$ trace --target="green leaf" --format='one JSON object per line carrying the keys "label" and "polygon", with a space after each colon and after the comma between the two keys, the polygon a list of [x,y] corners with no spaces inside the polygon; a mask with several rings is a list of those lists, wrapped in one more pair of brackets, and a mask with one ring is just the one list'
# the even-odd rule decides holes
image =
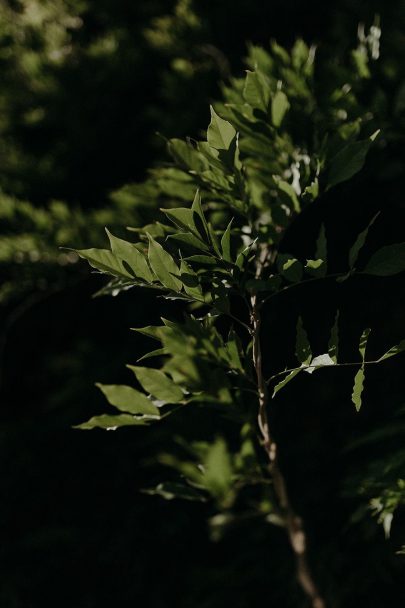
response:
{"label": "green leaf", "polygon": [[142,254],[133,244],[114,236],[106,229],[106,231],[110,241],[112,251],[114,255],[124,261],[132,271],[136,277],[143,279],[148,282],[153,282],[153,275],[144,256]]}
{"label": "green leaf", "polygon": [[218,265],[218,260],[214,257],[212,256],[198,255],[195,255],[187,257],[187,261],[192,262],[203,265],[214,266]]}
{"label": "green leaf", "polygon": [[155,326],[146,326],[142,328],[131,328],[131,330],[139,333],[156,340],[160,340],[160,337],[159,332],[161,329],[161,327]]}
{"label": "green leaf", "polygon": [[349,265],[350,269],[353,269],[355,264],[357,261],[360,251],[364,245],[370,228],[378,216],[379,214],[378,212],[372,219],[369,223],[367,227],[359,234],[355,242],[351,248],[349,252]]}
{"label": "green leaf", "polygon": [[210,239],[213,248],[216,254],[220,257],[221,255],[220,245],[217,237],[211,224],[212,223],[208,223],[208,227]]}
{"label": "green leaf", "polygon": [[219,437],[209,449],[204,461],[204,475],[203,482],[205,487],[212,495],[218,499],[223,499],[231,489],[233,480],[232,477],[232,468],[230,456],[224,440]]}
{"label": "green leaf", "polygon": [[137,360],[138,363],[147,359],[159,356],[164,356],[169,354],[169,352],[164,348],[159,348],[161,349],[156,349],[147,353],[138,359]]}
{"label": "green leaf", "polygon": [[364,387],[364,364],[358,371],[355,376],[352,394],[351,398],[353,403],[355,406],[357,413],[360,409],[362,404],[362,394]]}
{"label": "green leaf", "polygon": [[146,391],[157,399],[165,402],[166,403],[176,403],[184,400],[184,395],[181,389],[165,374],[162,371],[150,368],[137,366],[127,365],[127,367],[133,371],[137,379],[144,389]]}
{"label": "green leaf", "polygon": [[361,170],[364,164],[367,153],[372,143],[378,135],[379,131],[377,131],[372,135],[368,139],[349,143],[332,158],[329,163],[329,170],[327,179],[328,189],[340,183],[349,179],[354,175]]}
{"label": "green leaf", "polygon": [[299,282],[302,278],[303,271],[303,267],[301,263],[297,259],[290,256],[290,254],[279,254],[277,259],[277,263],[279,270],[280,274],[289,281],[294,283]]}
{"label": "green leaf", "polygon": [[129,414],[111,415],[105,414],[103,415],[95,416],[85,422],[75,426],[73,428],[84,430],[90,430],[96,428],[100,428],[106,430],[115,430],[120,427],[129,426],[141,426],[150,423],[153,419],[134,417]]}
{"label": "green leaf", "polygon": [[373,254],[362,273],[380,276],[391,276],[399,273],[405,271],[405,242],[397,244],[395,244],[383,247],[375,253]]}
{"label": "green leaf", "polygon": [[333,362],[337,363],[338,358],[339,340],[338,328],[339,314],[339,310],[337,310],[334,323],[331,330],[330,338],[328,344],[328,353]]}
{"label": "green leaf", "polygon": [[367,327],[362,333],[359,344],[359,352],[361,356],[362,360],[362,364],[355,376],[352,395],[352,401],[355,405],[356,411],[360,410],[362,403],[362,393],[364,388],[365,366],[365,356],[368,338],[371,330]]}
{"label": "green leaf", "polygon": [[202,502],[206,502],[208,500],[198,490],[188,485],[175,482],[164,482],[159,484],[154,488],[143,490],[143,493],[151,495],[157,495],[167,500],[180,499]]}
{"label": "green leaf", "polygon": [[359,344],[359,352],[362,358],[362,359],[364,363],[367,343],[370,332],[370,328],[366,328],[362,333]]}
{"label": "green leaf", "polygon": [[312,359],[309,366],[303,368],[303,371],[311,374],[318,369],[323,367],[335,365],[335,363],[328,353],[316,356]]}
{"label": "green leaf", "polygon": [[211,113],[211,121],[207,133],[207,140],[210,146],[218,150],[223,150],[228,151],[236,136],[236,132],[233,126],[228,122],[217,115],[213,107],[210,107]]}
{"label": "green leaf", "polygon": [[186,247],[202,251],[208,253],[210,250],[209,246],[204,243],[203,241],[196,237],[193,233],[188,233],[183,232],[177,233],[169,236],[167,240],[177,242]]}
{"label": "green leaf", "polygon": [[268,109],[270,98],[270,89],[264,77],[257,71],[253,72],[248,70],[246,74],[246,78],[243,93],[244,98],[248,104],[255,108],[259,109],[266,113]]}
{"label": "green leaf", "polygon": [[208,238],[209,230],[208,232],[208,227],[202,207],[201,200],[201,196],[199,190],[197,190],[191,209],[195,215],[194,216],[194,221],[200,236],[204,239]]}
{"label": "green leaf", "polygon": [[148,255],[150,264],[155,274],[159,280],[164,286],[173,291],[179,292],[182,287],[181,281],[177,278],[180,274],[180,271],[171,255],[163,249],[163,247],[148,234],[149,244],[149,248]]}
{"label": "green leaf", "polygon": [[405,339],[399,343],[399,344],[392,347],[384,354],[378,359],[379,362],[389,358],[397,355],[404,351],[405,351]]}
{"label": "green leaf", "polygon": [[306,262],[305,269],[309,275],[316,277],[321,277],[325,276],[326,272],[326,265],[325,260],[321,259],[311,260],[309,258]]}
{"label": "green leaf", "polygon": [[104,273],[110,274],[117,277],[128,279],[134,279],[133,275],[126,269],[121,259],[117,258],[111,251],[102,249],[95,249],[80,250],[75,250],[79,256],[87,260],[92,267]]}
{"label": "green leaf", "polygon": [[197,231],[194,221],[192,208],[180,208],[166,209],[162,208],[161,210],[175,225],[188,231]]}
{"label": "green leaf", "polygon": [[312,357],[312,353],[310,345],[307,334],[303,326],[303,322],[301,317],[299,315],[296,328],[296,346],[295,353],[298,360],[300,364],[305,365],[309,365]]}
{"label": "green leaf", "polygon": [[273,174],[273,179],[274,179],[280,191],[284,193],[291,204],[295,212],[300,212],[301,207],[296,193],[292,185]]}
{"label": "green leaf", "polygon": [[160,414],[158,409],[144,394],[129,386],[121,385],[105,385],[98,383],[95,385],[103,392],[109,403],[121,411],[137,415],[144,415],[159,416]]}
{"label": "green leaf", "polygon": [[239,337],[233,329],[229,333],[228,340],[225,346],[232,367],[241,371],[243,371],[243,367],[240,356],[240,351],[242,350]]}
{"label": "green leaf", "polygon": [[325,225],[321,223],[319,234],[316,243],[316,249],[315,258],[324,260],[325,264],[325,271],[326,273],[327,253],[327,243]]}
{"label": "green leaf", "polygon": [[275,127],[279,127],[283,119],[285,114],[288,110],[290,108],[290,104],[287,97],[283,91],[277,91],[274,96],[271,103],[271,112],[272,122]]}
{"label": "green leaf", "polygon": [[292,370],[287,376],[276,385],[273,391],[272,398],[293,379],[297,374],[301,372],[303,368],[299,368]]}
{"label": "green leaf", "polygon": [[233,220],[232,218],[221,238],[221,242],[222,256],[225,261],[232,262],[231,251],[231,228]]}
{"label": "green leaf", "polygon": [[199,281],[198,276],[187,262],[183,259],[180,267],[181,277],[184,287],[184,291],[189,295],[199,301],[204,301],[204,297]]}

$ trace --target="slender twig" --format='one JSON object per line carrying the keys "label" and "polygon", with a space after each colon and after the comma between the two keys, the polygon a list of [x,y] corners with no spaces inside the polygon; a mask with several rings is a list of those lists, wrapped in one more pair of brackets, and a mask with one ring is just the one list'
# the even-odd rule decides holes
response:
{"label": "slender twig", "polygon": [[[335,273],[323,276],[324,277],[316,277],[293,283],[284,287],[280,290],[271,294],[264,299],[260,302],[260,306],[262,306],[270,300],[292,289],[295,289],[316,281],[320,281],[333,278],[345,277],[347,275],[347,271],[346,273]],[[359,273],[352,273],[351,276],[352,276]]]}
{"label": "slender twig", "polygon": [[352,362],[338,363],[319,365],[313,365],[309,364],[298,367],[290,368],[283,370],[273,375],[265,381],[267,385],[273,380],[285,374],[295,371],[309,369],[315,371],[316,369],[327,368],[333,367],[333,368],[349,366],[353,367],[354,366],[363,367],[361,366],[376,364],[382,362],[379,360],[373,360],[369,361],[364,361]]}
{"label": "slender twig", "polygon": [[[259,399],[258,420],[258,425],[264,450],[267,455],[275,493],[278,500],[280,510],[289,538],[290,544],[295,555],[298,581],[307,597],[311,602],[313,608],[326,608],[326,605],[315,582],[309,565],[307,553],[307,539],[302,520],[294,511],[289,498],[285,479],[278,462],[277,444],[272,436],[268,418],[267,410],[269,399],[267,385],[263,375],[262,357],[260,341],[261,320],[259,303],[255,294],[251,296],[251,315],[253,342],[253,361],[256,373]],[[258,261],[256,277],[260,276],[263,266],[263,257]]]}

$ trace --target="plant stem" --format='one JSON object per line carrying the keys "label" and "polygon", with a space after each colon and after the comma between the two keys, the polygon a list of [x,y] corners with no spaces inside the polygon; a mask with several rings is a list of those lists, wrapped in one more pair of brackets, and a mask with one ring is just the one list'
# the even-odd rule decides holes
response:
{"label": "plant stem", "polygon": [[253,342],[253,361],[256,373],[259,399],[258,424],[264,449],[269,459],[269,466],[274,488],[293,552],[295,556],[298,582],[306,595],[311,602],[312,608],[326,608],[326,604],[321,596],[312,574],[308,561],[307,550],[307,539],[302,520],[295,512],[290,502],[284,477],[279,465],[277,451],[277,446],[272,436],[267,413],[267,407],[269,402],[267,385],[263,373],[260,339],[261,319],[257,297],[255,294],[251,298],[251,314]]}

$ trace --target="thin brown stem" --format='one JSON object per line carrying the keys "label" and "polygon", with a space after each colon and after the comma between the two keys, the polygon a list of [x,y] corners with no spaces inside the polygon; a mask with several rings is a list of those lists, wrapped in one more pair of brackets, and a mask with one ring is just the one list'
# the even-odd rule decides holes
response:
{"label": "thin brown stem", "polygon": [[[268,418],[267,409],[269,399],[267,385],[263,374],[262,357],[260,341],[261,319],[257,296],[253,295],[251,299],[251,315],[253,342],[253,361],[256,373],[259,399],[258,424],[263,446],[269,461],[269,467],[273,482],[274,490],[276,495],[292,549],[295,556],[298,582],[306,595],[311,602],[312,608],[326,608],[326,605],[314,580],[308,560],[307,549],[307,539],[302,520],[294,511],[289,498],[285,479],[278,462],[277,445],[272,436]],[[260,276],[260,267],[258,267],[258,276]]]}

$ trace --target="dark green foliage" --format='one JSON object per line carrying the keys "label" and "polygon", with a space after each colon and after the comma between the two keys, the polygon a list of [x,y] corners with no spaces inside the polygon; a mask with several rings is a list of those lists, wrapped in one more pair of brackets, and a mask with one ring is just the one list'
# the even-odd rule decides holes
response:
{"label": "dark green foliage", "polygon": [[[314,283],[333,281],[342,290],[347,280],[363,275],[390,276],[405,270],[402,244],[382,247],[370,257],[362,271],[357,268],[371,226],[378,222],[377,213],[357,238],[346,255],[347,263],[337,272],[330,272],[328,254],[330,233],[322,224],[313,248],[316,257],[304,259],[280,250],[294,222],[331,189],[359,173],[377,133],[360,101],[361,81],[368,77],[368,57],[375,59],[372,49],[365,50],[352,67],[333,80],[332,88],[318,99],[315,75],[315,52],[299,39],[290,52],[273,43],[270,52],[252,46],[247,62],[254,68],[224,91],[226,103],[212,109],[206,141],[172,140],[167,145],[173,164],[154,171],[167,206],[161,210],[167,220],[138,229],[136,242],[127,242],[109,235],[111,250],[96,249],[76,251],[95,268],[113,279],[102,292],[116,293],[135,287],[157,291],[164,299],[180,301],[182,321],[163,319],[163,325],[138,330],[158,340],[160,348],[151,352],[158,367],[130,366],[146,395],[124,386],[101,387],[111,404],[122,411],[134,413],[128,424],[159,422],[175,411],[201,408],[219,430],[223,418],[229,422],[228,432],[201,439],[178,440],[179,451],[159,455],[160,463],[178,472],[174,484],[161,483],[147,491],[172,500],[178,489],[180,497],[206,501],[209,494],[218,512],[212,520],[217,538],[236,516],[254,512],[261,520],[286,527],[293,548],[298,524],[277,457],[279,442],[272,437],[272,401],[306,373],[312,377],[307,390],[316,395],[318,370],[329,367],[354,369],[351,399],[358,413],[362,405],[366,369],[404,351],[404,342],[375,357],[368,356],[369,328],[362,330],[356,357],[341,356],[339,320],[342,311],[334,311],[334,326],[318,328],[318,336],[327,348],[314,352],[301,315],[296,322],[294,365],[290,355],[266,378],[264,355],[273,348],[271,323],[269,333],[262,333],[262,322],[269,305],[291,290],[300,293],[307,285],[307,299]],[[313,606],[327,606],[312,573],[305,548],[297,550],[306,564],[297,559],[298,577]],[[379,500],[373,497],[370,504],[385,526],[402,498],[403,483],[400,479],[396,489],[386,488]],[[125,425],[127,415],[90,418],[81,428],[101,427],[111,429]],[[344,112],[340,112],[341,93],[351,95]],[[177,190],[167,193],[165,183],[177,179]],[[255,499],[246,501],[245,493],[255,487]],[[193,202],[186,197],[192,185],[196,191]],[[379,39],[377,26],[366,40]],[[304,529],[298,528],[299,539],[306,538]],[[298,126],[306,122],[305,134]]]}
{"label": "dark green foliage", "polygon": [[[319,9],[319,3],[233,3],[181,2],[102,2],[29,3],[34,9],[29,18],[16,16],[28,2],[5,3],[1,10],[2,187],[7,193],[0,199],[1,300],[5,331],[0,335],[6,425],[2,434],[4,550],[2,603],[6,606],[130,606],[147,601],[155,607],[248,605],[306,606],[296,585],[290,553],[280,525],[264,454],[256,438],[256,401],[246,304],[237,291],[262,301],[263,366],[272,399],[269,410],[293,504],[306,523],[314,572],[333,605],[393,608],[403,604],[402,557],[395,554],[403,544],[402,355],[403,321],[403,264],[395,249],[404,238],[401,208],[403,181],[403,3],[342,2]],[[106,287],[96,271],[89,275],[74,252],[60,247],[101,247],[123,274]],[[271,242],[279,251],[272,275],[257,278],[251,258],[259,244]],[[176,265],[160,281],[148,261],[148,233]],[[372,327],[365,354],[363,404],[359,414],[350,399],[355,375],[363,370],[359,339],[366,327]],[[261,76],[232,80],[224,50],[235,74],[240,75],[246,40],[251,40],[247,70],[275,76],[270,90],[260,91]],[[328,189],[327,179],[351,175],[342,158],[361,166],[372,134],[381,129],[359,174]],[[243,205],[247,180],[254,205],[256,244],[244,228]],[[377,33],[360,27],[358,44],[353,44],[358,21],[372,24],[375,12],[382,12],[381,56],[376,61]],[[100,413],[97,424],[109,429],[122,425],[138,426],[107,433],[67,430]],[[155,160],[163,142],[155,133],[192,139],[168,141],[164,168]],[[306,368],[295,356],[297,336],[306,333]],[[210,122],[209,100],[213,105],[213,141],[207,142],[200,130]],[[306,65],[308,47],[295,37],[317,43],[314,62]],[[168,380],[167,387],[145,381],[140,370]],[[219,74],[226,82],[223,97],[233,108],[217,103]],[[252,103],[254,116],[237,114],[246,95]],[[198,186],[204,214],[189,211]],[[113,398],[117,387],[128,387],[133,401]],[[211,308],[213,324],[199,332],[199,321]],[[135,183],[152,160],[155,164],[145,183]],[[121,297],[89,300],[95,290]],[[138,493],[141,488],[172,500],[166,502]],[[100,378],[110,403],[91,384]],[[126,328],[132,324],[149,326],[128,336]],[[273,61],[269,59],[268,40],[275,37],[283,46],[272,44]],[[42,15],[34,27],[30,22],[40,6]],[[221,119],[233,124],[221,136]],[[215,544],[209,545],[205,518]],[[183,285],[168,293],[165,282],[175,285]],[[109,227],[109,246],[102,227]],[[313,162],[326,157],[324,167]]]}

